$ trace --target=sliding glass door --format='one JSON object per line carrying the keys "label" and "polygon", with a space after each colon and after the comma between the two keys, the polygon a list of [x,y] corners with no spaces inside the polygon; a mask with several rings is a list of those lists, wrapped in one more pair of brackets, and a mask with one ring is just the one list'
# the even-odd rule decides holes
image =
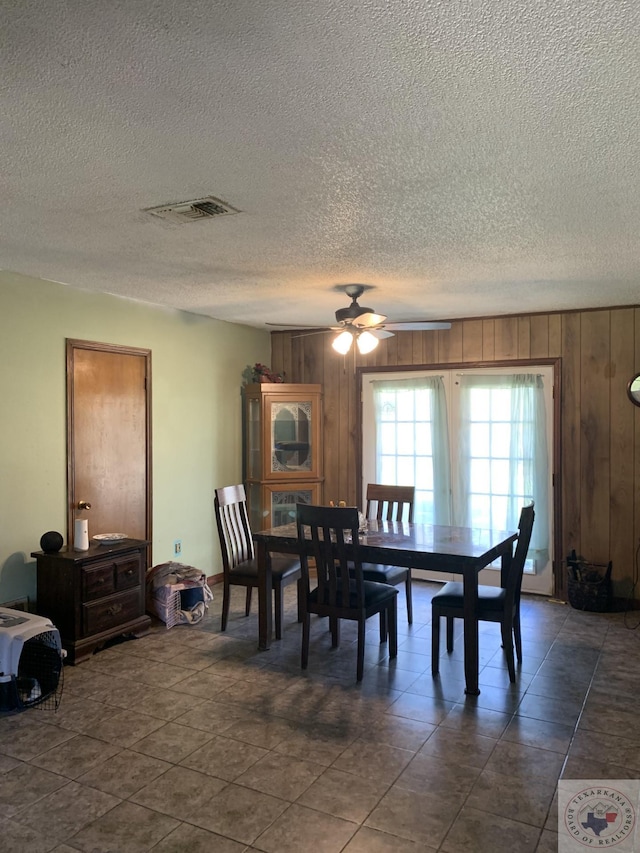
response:
{"label": "sliding glass door", "polygon": [[[363,493],[368,482],[416,486],[415,520],[427,523],[516,530],[522,504],[535,500],[536,520],[522,587],[528,591],[549,594],[552,588],[552,521],[553,367],[543,366],[368,374],[363,374]],[[482,583],[499,583],[497,572],[483,571]]]}

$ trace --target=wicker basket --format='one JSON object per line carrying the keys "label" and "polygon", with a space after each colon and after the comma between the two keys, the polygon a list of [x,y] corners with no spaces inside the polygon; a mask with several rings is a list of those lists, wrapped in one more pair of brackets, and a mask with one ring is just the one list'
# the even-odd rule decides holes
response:
{"label": "wicker basket", "polygon": [[579,610],[598,612],[605,612],[611,610],[612,598],[612,585],[611,581],[612,561],[605,565],[592,563],[576,556],[574,551],[571,556],[567,558],[568,600],[572,607]]}

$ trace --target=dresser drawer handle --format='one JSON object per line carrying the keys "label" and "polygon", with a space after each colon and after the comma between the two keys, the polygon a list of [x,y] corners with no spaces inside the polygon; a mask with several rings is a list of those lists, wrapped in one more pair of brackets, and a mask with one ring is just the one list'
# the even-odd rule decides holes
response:
{"label": "dresser drawer handle", "polygon": [[131,569],[131,568],[127,570],[126,573],[128,576],[132,576],[134,573],[134,569]]}
{"label": "dresser drawer handle", "polygon": [[111,606],[111,607],[107,609],[107,615],[112,616],[114,616],[121,612],[123,608],[123,604],[115,604]]}

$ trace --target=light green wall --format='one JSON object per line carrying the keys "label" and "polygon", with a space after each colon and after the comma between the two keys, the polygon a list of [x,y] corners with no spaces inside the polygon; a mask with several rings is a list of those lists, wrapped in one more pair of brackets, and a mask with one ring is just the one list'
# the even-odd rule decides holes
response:
{"label": "light green wall", "polygon": [[270,339],[266,332],[175,310],[165,309],[108,295],[90,293],[52,283],[0,271],[0,603],[37,594],[35,564],[29,553],[39,549],[39,539],[46,530],[58,530],[66,538],[66,338],[72,338],[151,349],[152,353],[153,527],[153,564],[173,559],[173,540],[182,539],[181,562],[199,567],[209,575],[222,571],[213,510],[213,489],[241,480],[241,374],[247,364],[270,361]]}

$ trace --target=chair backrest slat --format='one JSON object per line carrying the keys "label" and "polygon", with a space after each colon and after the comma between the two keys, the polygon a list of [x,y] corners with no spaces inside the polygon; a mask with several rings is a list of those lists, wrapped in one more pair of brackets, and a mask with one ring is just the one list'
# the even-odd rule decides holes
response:
{"label": "chair backrest slat", "polygon": [[[297,504],[297,526],[303,585],[308,596],[311,588],[311,580],[308,561],[310,556],[314,559],[317,579],[318,600],[333,608],[360,609],[364,607],[364,586],[358,536],[359,520],[357,507],[329,507]],[[349,545],[350,553],[346,552]]]}
{"label": "chair backrest slat", "polygon": [[[394,521],[401,521],[406,520],[413,523],[415,494],[415,486],[395,486],[380,484],[368,484],[366,496],[366,515],[367,519]],[[407,506],[407,518],[403,518]]]}
{"label": "chair backrest slat", "polygon": [[223,560],[223,569],[228,570],[254,557],[254,549],[248,515],[244,485],[240,484],[216,489],[214,504]]}

